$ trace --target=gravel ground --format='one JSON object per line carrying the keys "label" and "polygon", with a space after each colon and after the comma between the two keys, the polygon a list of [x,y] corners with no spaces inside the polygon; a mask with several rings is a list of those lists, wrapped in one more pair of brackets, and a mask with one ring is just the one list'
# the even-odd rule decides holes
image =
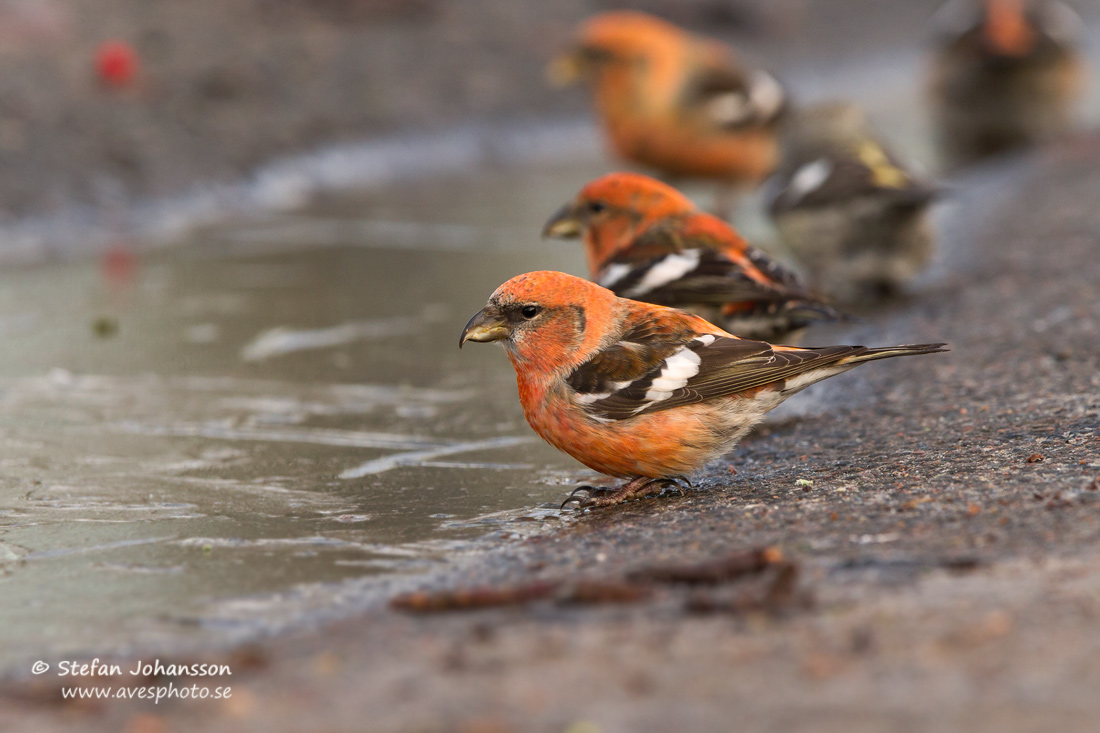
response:
{"label": "gravel ground", "polygon": [[[867,340],[949,341],[951,354],[877,364],[819,387],[827,408],[771,424],[736,451],[687,497],[652,500],[587,514],[559,532],[506,547],[405,604],[453,608],[437,614],[387,610],[230,653],[233,697],[223,702],[60,704],[55,681],[13,680],[7,685],[0,723],[7,730],[103,730],[658,731],[673,729],[791,731],[1095,730],[1100,719],[1100,632],[1100,416],[1100,260],[1097,249],[1100,137],[1084,137],[1017,163],[1002,205],[965,244],[966,271],[933,285],[866,325]],[[755,567],[732,569],[752,548],[772,548]],[[466,596],[449,590],[480,587]]]}

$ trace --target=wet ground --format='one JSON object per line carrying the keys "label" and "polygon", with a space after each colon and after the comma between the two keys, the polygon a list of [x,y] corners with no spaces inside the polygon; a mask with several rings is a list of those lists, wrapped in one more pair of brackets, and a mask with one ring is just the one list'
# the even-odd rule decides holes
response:
{"label": "wet ground", "polygon": [[[529,267],[577,269],[578,248],[538,241],[543,201],[565,200],[578,177],[572,169],[562,176],[486,173],[476,192],[450,179],[353,200],[320,201],[307,212],[209,228],[169,251],[133,257],[115,251],[101,262],[80,262],[6,273],[3,281],[6,347],[0,361],[5,446],[0,494],[0,563],[5,602],[0,613],[0,668],[12,669],[33,657],[247,636],[292,619],[347,611],[354,599],[333,599],[323,589],[288,599],[266,595],[393,570],[423,570],[494,538],[528,532],[558,518],[544,509],[578,473],[576,465],[531,437],[515,402],[510,368],[496,351],[456,349],[458,326],[502,280]],[[231,601],[253,595],[247,614]]]}
{"label": "wet ground", "polygon": [[[6,675],[0,725],[147,730],[357,728],[416,730],[603,730],[729,729],[731,719],[760,730],[1024,730],[1055,720],[1066,729],[1094,730],[1100,540],[1100,374],[1096,195],[1100,148],[1095,136],[966,173],[951,181],[953,198],[936,213],[944,250],[909,298],[867,315],[867,321],[814,332],[813,342],[886,343],[948,340],[952,354],[876,364],[818,386],[788,403],[761,431],[710,471],[696,493],[577,517],[555,507],[585,471],[533,438],[515,401],[511,369],[497,348],[455,349],[460,326],[498,284],[517,272],[545,267],[581,273],[580,251],[536,236],[545,217],[606,163],[575,154],[595,148],[588,132],[555,163],[485,165],[478,168],[351,195],[323,195],[300,212],[258,215],[207,228],[163,251],[125,240],[105,260],[6,270],[0,277],[0,401],[0,597],[0,670]],[[28,677],[31,662],[72,655],[229,662],[234,669],[232,702],[61,704],[56,676]],[[912,82],[916,51],[850,59],[842,73],[787,75],[808,99],[854,89],[907,152],[931,160]],[[779,547],[799,574],[792,594],[726,582],[699,591],[660,581],[637,588],[636,573],[667,563],[705,562],[766,545]],[[395,594],[423,588],[438,605],[469,603],[446,591],[475,587],[518,608],[420,618],[384,610]],[[740,221],[756,240],[769,234],[749,203]],[[576,610],[577,601],[625,603]]]}

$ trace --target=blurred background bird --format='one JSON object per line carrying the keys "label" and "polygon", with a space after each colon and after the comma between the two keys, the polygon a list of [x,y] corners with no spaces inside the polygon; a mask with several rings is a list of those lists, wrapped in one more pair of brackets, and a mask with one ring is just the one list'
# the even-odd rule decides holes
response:
{"label": "blurred background bird", "polygon": [[794,274],[740,236],[729,224],[713,215],[698,210],[692,201],[674,188],[655,179],[637,173],[612,173],[589,182],[574,198],[553,215],[544,228],[544,236],[561,238],[582,237],[591,278],[621,297],[684,309],[707,319],[740,336],[790,342],[810,323],[840,319],[843,315],[813,295]]}
{"label": "blurred background bird", "polygon": [[894,293],[929,263],[935,250],[935,236],[928,217],[928,207],[938,192],[935,186],[907,169],[878,139],[861,109],[847,102],[826,103],[800,111],[785,127],[782,163],[771,183],[769,211],[786,244],[808,270],[812,287],[841,302],[858,301]]}
{"label": "blurred background bird", "polygon": [[570,496],[580,507],[613,505],[668,488],[732,449],[765,414],[802,389],[868,361],[892,357],[942,352],[944,343],[877,348],[854,346],[799,348],[737,338],[701,318],[682,311],[616,297],[610,290],[561,272],[542,271],[515,276],[491,294],[487,305],[470,319],[460,336],[460,348],[466,341],[502,343],[516,372],[519,396],[528,423],[544,440],[596,471],[629,480],[617,489],[588,489],[589,497]]}
{"label": "blurred background bird", "polygon": [[1077,104],[1084,90],[1085,64],[1077,48],[1082,22],[1073,10],[1061,2],[1040,0],[955,0],[937,14],[939,37],[933,61],[930,89],[934,104],[937,132],[947,162],[963,164],[986,156],[1059,136],[1072,127]]}
{"label": "blurred background bird", "polygon": [[670,23],[640,12],[618,11],[597,15],[581,25],[574,50],[553,62],[548,70],[551,81],[560,86],[584,79],[592,83],[596,107],[612,147],[620,157],[647,167],[667,178],[702,178],[722,182],[716,205],[723,216],[729,215],[737,190],[755,187],[771,173],[778,161],[777,124],[788,102],[783,87],[767,72],[742,65],[732,49],[714,40],[697,37]]}

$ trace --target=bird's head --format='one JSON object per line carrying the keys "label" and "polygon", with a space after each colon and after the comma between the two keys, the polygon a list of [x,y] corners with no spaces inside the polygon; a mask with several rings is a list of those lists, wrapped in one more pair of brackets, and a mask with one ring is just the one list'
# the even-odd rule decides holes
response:
{"label": "bird's head", "polygon": [[590,268],[594,273],[609,258],[628,245],[637,233],[660,219],[690,213],[696,209],[692,201],[674,188],[648,176],[635,173],[620,172],[606,175],[587,183],[574,199],[563,206],[548,220],[543,229],[543,237],[564,238],[583,237]]}
{"label": "bird's head", "polygon": [[580,26],[574,50],[555,59],[547,68],[547,76],[554,86],[568,86],[581,81],[590,79],[611,68],[626,67],[641,63],[657,50],[679,42],[686,34],[674,25],[644,13],[633,11],[612,11],[593,16]]}
{"label": "bird's head", "polygon": [[594,326],[606,325],[616,311],[617,298],[613,293],[595,284],[574,276],[554,271],[536,271],[514,277],[503,284],[491,295],[487,304],[467,322],[460,339],[460,347],[468,341],[502,343],[514,363],[521,362],[534,372],[548,372],[582,363],[588,352],[595,348],[602,337],[602,330]]}
{"label": "bird's head", "polygon": [[1008,58],[1026,56],[1031,53],[1037,42],[1036,30],[1028,16],[1024,0],[986,0],[982,28],[983,39],[990,51],[997,55]]}

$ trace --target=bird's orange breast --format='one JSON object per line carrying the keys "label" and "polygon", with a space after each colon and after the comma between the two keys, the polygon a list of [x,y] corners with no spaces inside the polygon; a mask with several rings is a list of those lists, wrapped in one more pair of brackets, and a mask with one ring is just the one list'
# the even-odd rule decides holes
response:
{"label": "bird's orange breast", "polygon": [[520,400],[529,424],[544,440],[592,469],[605,474],[625,478],[644,476],[656,478],[690,475],[721,453],[732,443],[725,426],[718,423],[713,406],[698,405],[651,413],[628,419],[605,422],[596,421],[566,396],[565,389],[543,391],[526,384],[520,378]]}

